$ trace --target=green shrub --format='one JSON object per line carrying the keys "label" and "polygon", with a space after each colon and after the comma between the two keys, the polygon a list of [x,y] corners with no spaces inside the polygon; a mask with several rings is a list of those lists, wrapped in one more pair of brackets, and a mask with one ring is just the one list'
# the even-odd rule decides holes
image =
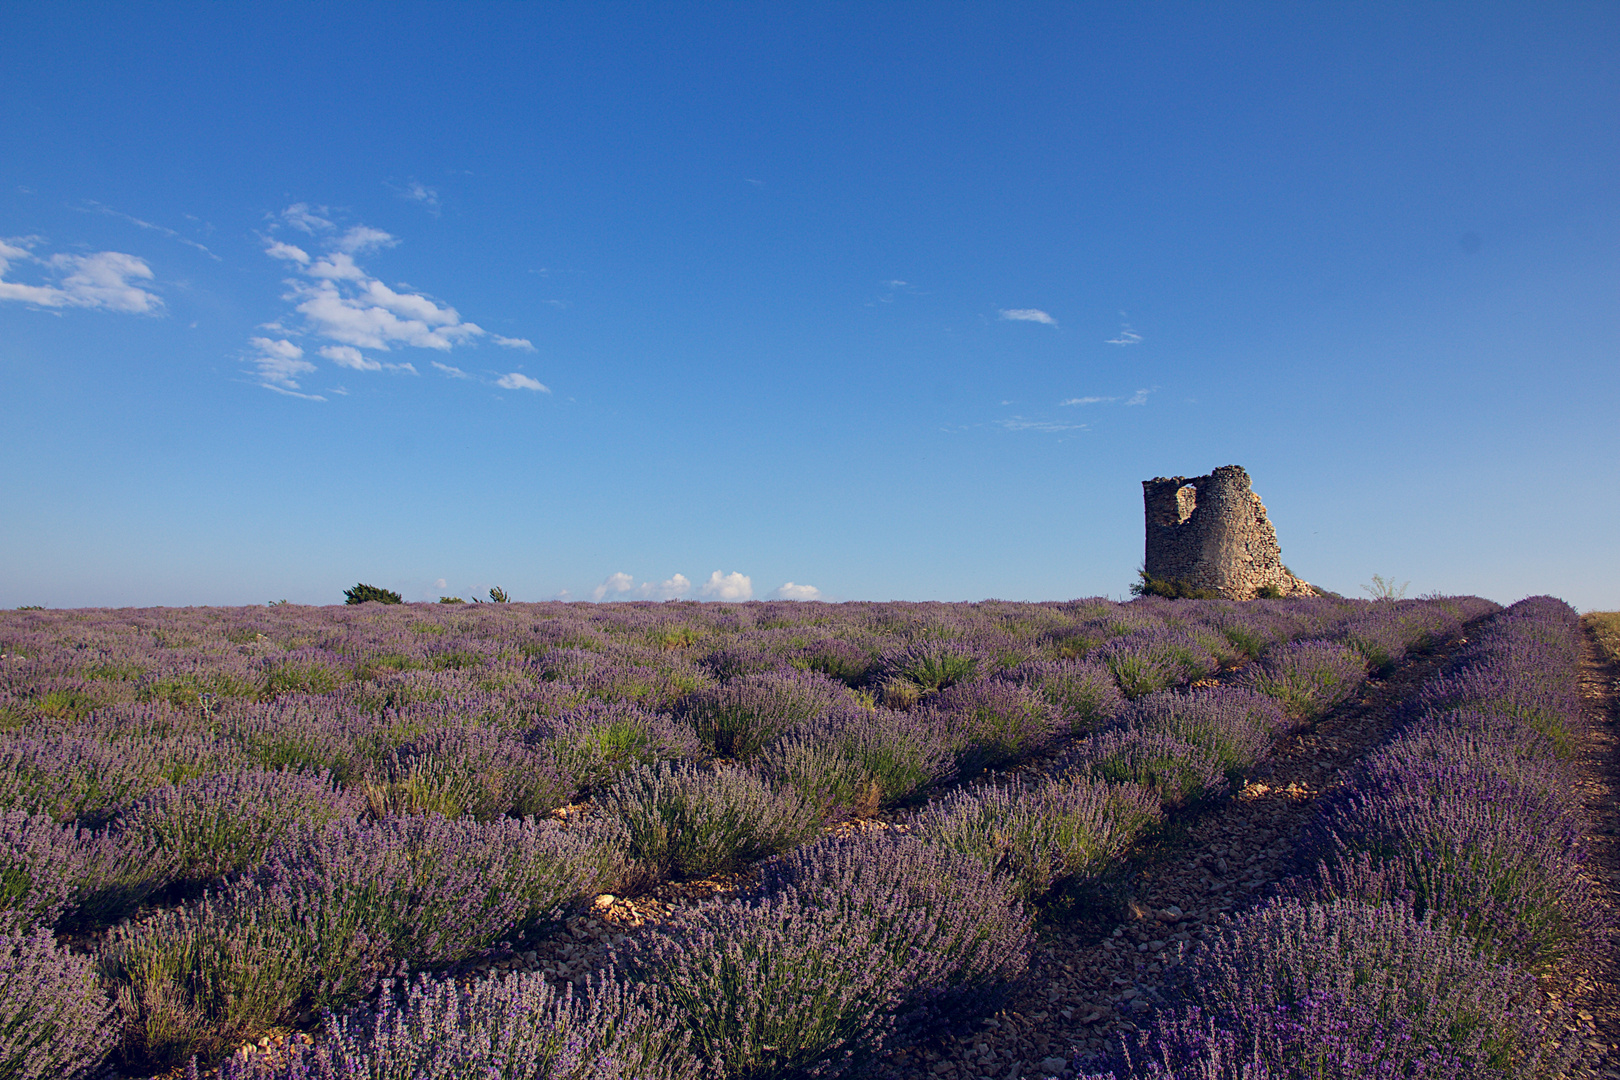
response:
{"label": "green shrub", "polygon": [[1181,579],[1159,578],[1150,575],[1144,568],[1138,571],[1140,580],[1130,586],[1130,592],[1136,596],[1157,596],[1172,599],[1194,599],[1205,600],[1222,598],[1218,590],[1200,589]]}
{"label": "green shrub", "polygon": [[345,590],[346,605],[357,605],[372,601],[387,604],[399,604],[403,603],[401,594],[375,586],[361,583],[350,589]]}

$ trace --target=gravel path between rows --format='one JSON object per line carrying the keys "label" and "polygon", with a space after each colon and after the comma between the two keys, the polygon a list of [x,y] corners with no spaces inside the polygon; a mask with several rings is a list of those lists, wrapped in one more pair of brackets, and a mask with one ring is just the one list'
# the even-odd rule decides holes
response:
{"label": "gravel path between rows", "polygon": [[[1591,821],[1589,865],[1599,898],[1610,912],[1620,912],[1620,666],[1606,661],[1588,631],[1584,636],[1580,688],[1585,722],[1578,750],[1579,784]],[[1551,993],[1564,997],[1583,1023],[1593,1028],[1584,1034],[1593,1057],[1582,1077],[1620,1080],[1620,926],[1612,924],[1606,939],[1594,943],[1592,955],[1569,965],[1549,987]]]}
{"label": "gravel path between rows", "polygon": [[1201,814],[1145,851],[1129,872],[1117,921],[1099,922],[1080,913],[1065,922],[1050,922],[1039,934],[1027,987],[1015,1001],[972,1033],[901,1052],[873,1072],[886,1080],[1025,1080],[1036,1077],[1073,1077],[1069,1061],[1095,1055],[1132,1033],[1160,1001],[1181,947],[1190,947],[1226,913],[1246,907],[1293,870],[1295,839],[1313,812],[1316,800],[1336,785],[1351,766],[1384,740],[1398,720],[1398,707],[1463,641],[1458,639],[1403,664],[1389,679],[1365,683],[1359,695],[1318,722],[1311,731],[1283,738],[1272,758],[1258,766],[1238,797]]}

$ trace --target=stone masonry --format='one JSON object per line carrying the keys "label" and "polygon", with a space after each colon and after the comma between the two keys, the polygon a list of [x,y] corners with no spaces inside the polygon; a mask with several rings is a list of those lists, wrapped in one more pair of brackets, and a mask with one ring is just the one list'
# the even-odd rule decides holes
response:
{"label": "stone masonry", "polygon": [[1314,588],[1284,569],[1275,531],[1245,469],[1229,464],[1200,477],[1161,477],[1143,482],[1146,520],[1145,572],[1153,578],[1183,581],[1197,589],[1212,590],[1231,600],[1252,600],[1263,586],[1273,586],[1284,596],[1316,594]]}

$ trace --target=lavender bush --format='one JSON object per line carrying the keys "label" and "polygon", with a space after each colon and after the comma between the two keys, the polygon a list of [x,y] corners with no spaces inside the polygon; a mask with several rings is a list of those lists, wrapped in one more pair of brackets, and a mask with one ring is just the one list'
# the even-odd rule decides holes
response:
{"label": "lavender bush", "polygon": [[1095,730],[1114,719],[1125,710],[1127,703],[1112,673],[1103,665],[1083,662],[1035,661],[1018,666],[1007,673],[1008,679],[1034,689],[1053,707],[1070,734],[1079,735]]}
{"label": "lavender bush", "polygon": [[1134,699],[1212,674],[1218,669],[1218,660],[1201,644],[1186,632],[1157,626],[1121,636],[1100,648],[1091,656],[1112,672],[1125,698]]}
{"label": "lavender bush", "polygon": [[119,1052],[127,1065],[144,1069],[161,1069],[180,1064],[195,1055],[214,1058],[249,1036],[295,1019],[297,1002],[311,977],[312,943],[269,906],[254,903],[258,896],[250,890],[238,890],[120,924],[109,931],[98,959],[101,976],[115,991],[120,1038]]}
{"label": "lavender bush", "polygon": [[456,963],[579,897],[598,891],[622,873],[617,836],[609,832],[524,819],[501,819],[489,822],[426,815],[367,822],[336,821],[320,829],[296,829],[274,847],[262,868],[239,885],[231,900],[293,929],[309,962],[306,998],[317,1005],[348,1001],[368,991],[392,966],[402,961],[418,967]]}
{"label": "lavender bush", "polygon": [[642,886],[667,877],[692,878],[734,870],[749,862],[803,842],[819,830],[822,820],[821,810],[792,789],[777,788],[746,769],[724,765],[711,769],[663,764],[629,771],[601,799],[603,815],[623,830],[625,852],[640,872]]}
{"label": "lavender bush", "polygon": [[92,959],[60,948],[47,928],[41,927],[27,934],[0,933],[0,1075],[12,1080],[77,1080],[90,1076],[112,1049],[116,1036],[110,1017],[112,1009],[106,991],[98,984]]}
{"label": "lavender bush", "polygon": [[955,687],[939,693],[919,718],[951,743],[958,769],[964,776],[1017,761],[1048,746],[1058,730],[1058,720],[1051,705],[1035,691],[1002,679],[990,679]]}
{"label": "lavender bush", "polygon": [[881,809],[911,802],[954,773],[954,753],[949,739],[917,716],[883,708],[870,712],[855,710],[808,724],[777,741],[759,759],[761,774],[797,791],[829,818],[848,815],[870,817]]}
{"label": "lavender bush", "polygon": [[461,726],[440,728],[415,737],[387,755],[379,767],[361,782],[372,816],[381,817],[391,814],[438,813],[448,817],[467,816],[486,821],[512,814],[521,816],[547,813],[568,803],[580,786],[576,778],[559,769],[557,761],[515,737],[490,728]]}
{"label": "lavender bush", "polygon": [[1157,794],[1135,784],[1115,784],[1081,775],[1028,786],[984,786],[952,792],[917,814],[913,831],[926,843],[977,860],[993,872],[1005,874],[1015,882],[1015,894],[1025,902],[1041,901],[1058,883],[1095,881],[1115,868],[1136,838],[1163,818]]}
{"label": "lavender bush", "polygon": [[357,816],[363,806],[357,795],[334,787],[328,775],[290,770],[247,768],[200,777],[178,785],[168,785],[140,799],[123,810],[112,833],[121,845],[134,844],[137,851],[159,853],[150,873],[152,890],[170,884],[192,886],[257,866],[276,839],[296,825],[317,826],[337,818]]}
{"label": "lavender bush", "polygon": [[1134,728],[1118,728],[1098,734],[1078,744],[1062,759],[1071,769],[1112,782],[1137,784],[1153,792],[1167,809],[1180,809],[1228,794],[1232,790],[1223,761],[1211,751],[1166,732]]}
{"label": "lavender bush", "polygon": [[376,1006],[327,1020],[322,1040],[312,1048],[297,1048],[282,1061],[234,1057],[223,1064],[219,1080],[399,1080],[417,1077],[475,1077],[496,1080],[664,1080],[703,1076],[701,1068],[681,1053],[685,1046],[670,1017],[657,1011],[648,992],[610,981],[596,983],[588,995],[576,996],[570,986],[558,991],[538,974],[516,973],[462,984],[423,976],[401,985],[386,979]]}
{"label": "lavender bush", "polygon": [[0,934],[14,936],[25,934],[37,926],[52,927],[69,907],[76,887],[83,876],[84,853],[79,829],[59,824],[47,817],[18,811],[0,811]]}
{"label": "lavender bush", "polygon": [[[1559,1075],[1580,1049],[1565,1033],[1561,1011],[1548,1003],[1527,973],[1483,958],[1448,928],[1397,906],[1338,901],[1308,905],[1281,899],[1241,916],[1191,957],[1183,979],[1187,1003],[1195,1007],[1162,1024],[1131,1056],[1130,1074],[1145,1077],[1198,1076],[1249,1077],[1245,1060],[1263,1063],[1263,1075],[1324,1077],[1429,1076],[1526,1078]],[[1218,1052],[1223,1060],[1223,1072],[1199,1072]]]}
{"label": "lavender bush", "polygon": [[855,702],[845,687],[818,674],[796,672],[746,675],[729,683],[694,694],[683,706],[682,713],[708,751],[721,758],[744,759],[754,755],[797,723],[850,707]]}
{"label": "lavender bush", "polygon": [[1287,725],[1281,709],[1267,697],[1241,688],[1217,687],[1184,692],[1160,692],[1137,699],[1121,718],[1122,726],[1151,733],[1168,734],[1213,753],[1234,786],[1241,775],[1269,752],[1273,740]]}
{"label": "lavender bush", "polygon": [[[1527,784],[1498,770],[1503,762],[1485,763],[1383,754],[1372,760],[1363,774],[1322,807],[1304,857],[1329,864],[1322,874],[1324,888],[1390,900],[1410,891],[1412,908],[1420,915],[1433,911],[1475,938],[1492,942],[1534,970],[1542,971],[1589,940],[1598,918],[1589,880],[1582,870],[1585,823],[1566,802],[1562,791],[1549,791],[1533,777]],[[1353,864],[1360,853],[1369,856],[1375,876],[1333,874],[1335,864]]]}
{"label": "lavender bush", "polygon": [[633,767],[696,757],[703,747],[691,728],[672,721],[667,715],[648,711],[636,705],[592,701],[546,722],[534,739],[537,751],[549,757],[560,774],[572,777],[580,789],[589,791],[609,783]]}
{"label": "lavender bush", "polygon": [[832,841],[791,857],[769,875],[767,892],[754,898],[702,905],[673,929],[653,934],[632,957],[631,977],[656,983],[669,1008],[690,1027],[694,1055],[722,1075],[757,1078],[842,1074],[857,1066],[904,1031],[915,1031],[993,1006],[1027,963],[1028,917],[1008,895],[1003,884],[970,863],[932,852],[913,841]]}
{"label": "lavender bush", "polygon": [[1310,723],[1353,695],[1365,679],[1366,665],[1360,654],[1348,646],[1327,640],[1308,640],[1292,642],[1269,650],[1259,663],[1244,671],[1239,684],[1276,699],[1291,719],[1300,723]]}

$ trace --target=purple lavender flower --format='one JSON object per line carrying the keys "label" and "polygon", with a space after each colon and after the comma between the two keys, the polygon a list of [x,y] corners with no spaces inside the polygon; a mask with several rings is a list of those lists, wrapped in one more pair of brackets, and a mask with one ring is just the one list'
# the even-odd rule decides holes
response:
{"label": "purple lavender flower", "polygon": [[0,1075],[19,1080],[76,1080],[89,1076],[111,1051],[117,1037],[109,1018],[112,1011],[108,995],[96,980],[93,960],[59,947],[48,928],[40,927],[25,935],[0,933]]}
{"label": "purple lavender flower", "polygon": [[1228,794],[1232,790],[1223,762],[1214,752],[1163,731],[1153,731],[1136,728],[1115,728],[1083,740],[1059,761],[1061,765],[1115,783],[1133,783],[1152,791],[1167,809],[1179,809]]}
{"label": "purple lavender flower", "polygon": [[806,857],[792,857],[771,871],[766,892],[758,897],[705,904],[689,912],[678,925],[646,937],[631,955],[629,978],[655,982],[667,1007],[688,1026],[697,1058],[727,1075],[765,1078],[846,1073],[907,1031],[918,1031],[993,1007],[1027,963],[1029,917],[982,868],[902,840],[825,842]]}
{"label": "purple lavender flower", "polygon": [[1017,897],[1026,902],[1039,901],[1061,882],[1094,882],[1115,868],[1137,838],[1163,818],[1157,794],[1135,784],[1114,784],[1082,775],[1025,786],[982,786],[954,791],[929,805],[915,817],[914,832],[927,843],[978,860],[990,871],[1011,876]]}
{"label": "purple lavender flower", "polygon": [[829,818],[844,816],[870,817],[883,808],[909,803],[954,773],[954,755],[950,740],[919,716],[887,709],[853,710],[802,726],[766,749],[757,764],[763,775],[800,793]]}
{"label": "purple lavender flower", "polygon": [[1183,983],[1189,1009],[1160,1024],[1145,1048],[1158,1064],[1134,1069],[1133,1076],[1208,1075],[1190,1070],[1220,1047],[1228,1067],[1215,1075],[1239,1080],[1244,1057],[1256,1059],[1275,1076],[1367,1077],[1432,1075],[1526,1078],[1560,1074],[1580,1050],[1578,1041],[1566,1033],[1562,1010],[1551,1005],[1524,971],[1485,959],[1444,925],[1418,918],[1399,906],[1338,901],[1308,905],[1284,898],[1240,916],[1187,962]]}
{"label": "purple lavender flower", "polygon": [[322,1039],[312,1048],[295,1047],[283,1061],[235,1057],[223,1063],[219,1080],[394,1080],[401,1077],[481,1077],[538,1080],[700,1080],[708,1071],[688,1056],[674,1018],[657,1009],[650,987],[632,988],[615,981],[597,981],[587,994],[576,996],[571,986],[558,991],[538,974],[516,973],[464,983],[421,976],[401,986],[386,980],[375,1007],[328,1019]]}
{"label": "purple lavender flower", "polygon": [[733,870],[766,855],[779,852],[813,837],[822,823],[822,810],[791,789],[776,788],[745,768],[723,765],[710,769],[663,764],[628,771],[601,799],[603,815],[624,830],[625,851],[645,876],[642,885],[667,877],[698,877]]}
{"label": "purple lavender flower", "polygon": [[1110,671],[1102,665],[1088,662],[1036,661],[1017,666],[1007,673],[1007,679],[1035,690],[1052,705],[1071,734],[1083,734],[1097,729],[1114,719],[1125,710],[1127,703]]}
{"label": "purple lavender flower", "polygon": [[958,768],[964,776],[1016,761],[1047,748],[1056,734],[1059,722],[1052,706],[1033,689],[999,678],[957,686],[938,693],[919,715],[920,720],[948,740],[955,754]]}
{"label": "purple lavender flower", "polygon": [[698,737],[718,758],[749,759],[795,724],[849,708],[855,701],[847,688],[817,673],[796,672],[744,675],[724,685],[699,692],[685,701],[682,708],[683,719],[693,727]]}
{"label": "purple lavender flower", "polygon": [[1278,700],[1291,719],[1301,723],[1313,721],[1350,697],[1365,680],[1366,668],[1361,655],[1344,644],[1325,640],[1293,641],[1269,650],[1258,663],[1245,669],[1239,684]]}

